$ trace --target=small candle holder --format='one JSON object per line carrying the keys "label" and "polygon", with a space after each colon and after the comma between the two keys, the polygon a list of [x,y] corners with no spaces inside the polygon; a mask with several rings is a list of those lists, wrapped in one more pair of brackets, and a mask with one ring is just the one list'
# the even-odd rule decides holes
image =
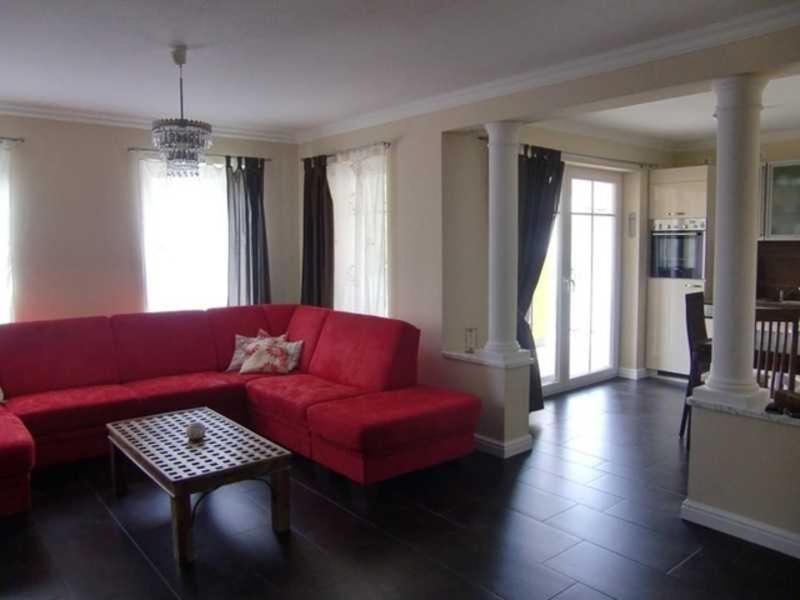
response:
{"label": "small candle holder", "polygon": [[203,442],[205,436],[206,430],[206,426],[199,422],[193,422],[188,424],[186,428],[186,434],[189,442],[197,444]]}

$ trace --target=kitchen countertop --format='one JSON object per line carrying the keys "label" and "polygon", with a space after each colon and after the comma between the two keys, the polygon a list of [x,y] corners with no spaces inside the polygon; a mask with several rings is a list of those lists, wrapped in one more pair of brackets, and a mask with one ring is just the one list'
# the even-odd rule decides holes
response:
{"label": "kitchen countertop", "polygon": [[726,403],[700,399],[690,398],[689,403],[693,406],[717,412],[762,420],[785,425],[800,427],[800,419],[790,417],[786,415],[765,412],[763,408],[734,406]]}
{"label": "kitchen countertop", "polygon": [[[761,298],[756,300],[756,308],[772,308],[797,309],[800,313],[800,300],[787,300],[781,301]],[[704,314],[707,319],[713,319],[713,302],[707,301],[704,304]]]}

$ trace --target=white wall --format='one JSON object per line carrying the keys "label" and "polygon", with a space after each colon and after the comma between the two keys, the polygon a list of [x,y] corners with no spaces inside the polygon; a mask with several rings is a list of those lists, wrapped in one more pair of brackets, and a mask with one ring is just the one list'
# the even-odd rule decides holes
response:
{"label": "white wall", "polygon": [[[150,136],[147,130],[0,115],[0,135],[26,138],[13,148],[11,173],[15,294],[15,319],[30,320],[141,311],[145,306],[137,209],[135,155],[127,151],[130,146],[150,147]],[[277,302],[299,299],[299,264],[297,188],[297,145],[215,138],[213,152],[269,157],[265,195],[273,298]],[[191,215],[187,215],[187,226],[191,226]]]}

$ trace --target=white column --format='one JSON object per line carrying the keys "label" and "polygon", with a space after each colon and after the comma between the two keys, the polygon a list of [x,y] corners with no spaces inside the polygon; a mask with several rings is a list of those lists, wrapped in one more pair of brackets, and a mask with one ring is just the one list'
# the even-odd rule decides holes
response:
{"label": "white column", "polygon": [[519,132],[522,124],[514,122],[493,122],[485,125],[489,138],[489,249],[489,285],[488,296],[489,302],[488,339],[483,351],[485,357],[497,362],[517,361],[531,355],[521,350],[516,338],[518,241],[518,176]]}
{"label": "white column", "polygon": [[767,391],[759,388],[754,378],[753,369],[759,192],[759,135],[762,92],[767,80],[751,75],[740,75],[714,81],[713,88],[717,97],[717,176],[715,221],[714,306],[714,323],[711,373],[704,389],[699,388],[695,395],[741,406],[755,406],[767,402]]}

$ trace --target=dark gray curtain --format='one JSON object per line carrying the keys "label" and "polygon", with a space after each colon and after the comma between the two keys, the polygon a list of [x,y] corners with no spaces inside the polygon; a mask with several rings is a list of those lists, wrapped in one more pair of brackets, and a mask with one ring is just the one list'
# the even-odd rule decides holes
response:
{"label": "dark gray curtain", "polygon": [[[536,350],[531,328],[526,319],[545,260],[555,217],[557,212],[564,169],[560,151],[524,145],[518,161],[519,167],[519,234],[517,338],[520,345],[529,350],[536,359]],[[530,411],[543,409],[541,378],[537,359],[535,360],[530,374]]]}
{"label": "dark gray curtain", "polygon": [[333,205],[327,178],[327,157],[323,155],[304,159],[304,201],[303,224],[303,262],[301,302],[305,304],[327,307],[333,307]]}
{"label": "dark gray curtain", "polygon": [[270,303],[270,279],[264,201],[264,159],[235,157],[227,156],[226,163],[229,233],[228,302],[229,306]]}

